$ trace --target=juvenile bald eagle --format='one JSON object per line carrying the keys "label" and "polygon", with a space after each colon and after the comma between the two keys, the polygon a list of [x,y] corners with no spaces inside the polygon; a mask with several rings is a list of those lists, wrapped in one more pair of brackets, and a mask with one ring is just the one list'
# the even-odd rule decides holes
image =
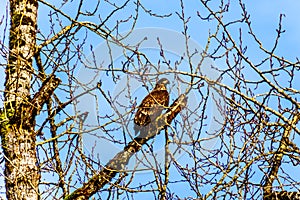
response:
{"label": "juvenile bald eagle", "polygon": [[155,87],[143,100],[139,106],[134,118],[134,127],[135,133],[136,135],[139,131],[141,127],[146,126],[152,121],[156,119],[157,117],[161,115],[163,109],[167,108],[169,103],[169,94],[167,90],[166,85],[170,83],[169,82],[167,78],[161,78],[157,83]]}

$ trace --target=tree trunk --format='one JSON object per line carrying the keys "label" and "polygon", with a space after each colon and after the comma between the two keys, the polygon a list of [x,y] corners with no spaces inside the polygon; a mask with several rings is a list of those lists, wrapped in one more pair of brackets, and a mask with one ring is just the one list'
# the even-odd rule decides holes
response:
{"label": "tree trunk", "polygon": [[9,41],[9,56],[8,65],[6,69],[5,96],[4,107],[1,113],[1,123],[0,130],[3,150],[5,157],[5,172],[6,194],[8,199],[38,199],[38,194],[39,174],[37,165],[36,148],[35,144],[36,140],[34,129],[35,123],[35,116],[28,112],[29,108],[32,107],[30,101],[30,91],[31,77],[33,72],[32,59],[35,53],[36,41],[37,19],[37,14],[38,4],[36,0],[10,0],[10,11],[11,23]]}

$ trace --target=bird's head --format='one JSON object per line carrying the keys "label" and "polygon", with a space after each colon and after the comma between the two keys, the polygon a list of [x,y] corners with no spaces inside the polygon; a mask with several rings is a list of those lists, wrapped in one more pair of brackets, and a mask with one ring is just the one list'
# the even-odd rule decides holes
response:
{"label": "bird's head", "polygon": [[160,79],[157,83],[158,84],[162,84],[166,86],[168,84],[170,84],[169,80],[165,78]]}
{"label": "bird's head", "polygon": [[168,79],[164,78],[163,78],[159,80],[156,85],[154,89],[157,90],[166,90],[166,85],[170,83]]}

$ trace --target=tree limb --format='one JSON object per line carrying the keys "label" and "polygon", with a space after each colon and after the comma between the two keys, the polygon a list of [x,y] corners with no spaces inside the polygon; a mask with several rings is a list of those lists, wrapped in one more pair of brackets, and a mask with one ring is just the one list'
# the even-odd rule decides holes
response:
{"label": "tree limb", "polygon": [[33,99],[30,101],[30,105],[27,110],[27,119],[32,121],[33,120],[35,119],[36,115],[38,115],[42,108],[44,104],[51,96],[55,90],[59,85],[61,81],[59,78],[55,77],[55,75],[52,75],[46,79],[43,83],[41,87],[38,92],[34,95]]}
{"label": "tree limb", "polygon": [[[266,177],[266,180],[264,185],[263,186],[264,200],[272,199],[276,199],[281,195],[288,197],[291,195],[295,196],[299,196],[298,199],[300,199],[300,193],[296,192],[292,192],[282,191],[278,192],[272,191],[272,187],[273,183],[278,176],[278,171],[281,165],[284,153],[288,152],[289,138],[292,130],[292,126],[288,125],[286,125],[281,139],[279,147],[276,154],[274,154],[272,161],[272,165],[271,169]],[[292,120],[291,124],[292,124],[296,125],[298,122],[300,117],[298,113],[296,113]],[[290,199],[294,199],[296,198],[292,198]],[[283,198],[278,198],[281,199]]]}
{"label": "tree limb", "polygon": [[65,200],[72,200],[87,199],[90,197],[110,182],[113,177],[118,173],[124,170],[130,159],[132,155],[140,150],[142,146],[151,139],[155,137],[160,131],[170,124],[177,115],[186,105],[187,101],[187,97],[183,94],[177,98],[166,112],[166,113],[160,116],[153,122],[146,126],[140,130],[140,135],[138,136],[126,146],[125,146],[123,151],[119,152],[114,158],[110,160],[100,172],[95,175],[86,183],[80,188],[79,188],[65,198]]}

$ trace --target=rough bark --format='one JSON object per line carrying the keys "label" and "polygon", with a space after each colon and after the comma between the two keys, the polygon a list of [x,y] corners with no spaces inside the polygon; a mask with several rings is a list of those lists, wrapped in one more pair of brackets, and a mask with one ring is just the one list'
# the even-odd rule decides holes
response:
{"label": "rough bark", "polygon": [[34,130],[34,117],[27,112],[31,108],[30,95],[31,78],[33,70],[32,65],[32,59],[35,53],[36,42],[37,14],[38,4],[36,0],[10,0],[10,13],[11,23],[9,41],[9,56],[8,65],[6,69],[5,96],[4,107],[1,111],[1,123],[0,130],[5,161],[5,175],[6,193],[7,199],[38,199],[38,194],[39,174],[37,165],[36,148],[35,144],[36,140]]}
{"label": "rough bark", "polygon": [[298,192],[291,192],[285,191],[281,191],[279,192],[272,192],[268,194],[264,194],[263,200],[299,200],[300,198],[300,193]]}

